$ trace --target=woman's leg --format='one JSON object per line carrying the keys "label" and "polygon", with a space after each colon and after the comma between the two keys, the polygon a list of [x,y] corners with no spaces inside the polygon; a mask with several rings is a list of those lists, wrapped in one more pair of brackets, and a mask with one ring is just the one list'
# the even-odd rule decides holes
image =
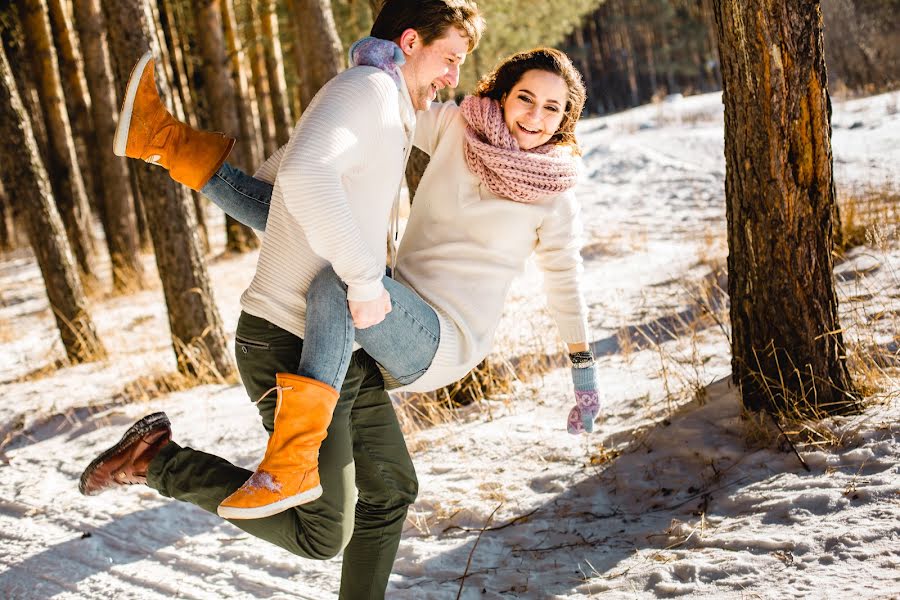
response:
{"label": "woman's leg", "polygon": [[267,182],[255,178],[225,162],[208,181],[200,191],[228,215],[245,225],[259,231],[265,230],[272,194],[273,186]]}
{"label": "woman's leg", "polygon": [[326,267],[314,279],[307,294],[307,307],[304,349],[297,373],[338,388],[342,385],[352,351],[354,339],[384,368],[402,384],[411,383],[429,367],[437,350],[439,339],[439,321],[434,309],[412,290],[388,277],[382,280],[391,297],[392,309],[380,324],[364,329],[354,329],[347,302],[347,288],[331,267]]}

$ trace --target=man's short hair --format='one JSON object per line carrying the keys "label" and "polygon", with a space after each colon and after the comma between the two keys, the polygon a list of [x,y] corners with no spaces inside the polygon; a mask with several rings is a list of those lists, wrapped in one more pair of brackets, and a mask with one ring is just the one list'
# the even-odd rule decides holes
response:
{"label": "man's short hair", "polygon": [[484,29],[484,20],[480,15],[474,0],[386,0],[371,29],[371,36],[387,40],[396,40],[407,28],[416,30],[426,45],[443,36],[449,27],[456,27],[469,38],[469,53],[477,46]]}

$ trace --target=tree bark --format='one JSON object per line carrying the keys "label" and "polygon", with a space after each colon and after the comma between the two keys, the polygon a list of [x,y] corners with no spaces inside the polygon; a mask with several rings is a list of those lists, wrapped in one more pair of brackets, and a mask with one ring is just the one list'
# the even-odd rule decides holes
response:
{"label": "tree bark", "polygon": [[247,77],[246,58],[241,40],[238,34],[233,0],[222,0],[221,4],[224,29],[227,47],[227,54],[230,58],[239,122],[239,134],[244,146],[244,169],[250,170],[261,163],[257,143],[258,131],[255,125],[258,120],[258,109],[257,104],[251,94]]}
{"label": "tree bark", "polygon": [[[266,69],[268,76],[268,85],[272,106],[272,112],[275,128],[275,137],[276,149],[287,143],[291,134],[293,123],[288,96],[277,16],[275,10],[276,5],[275,0],[262,0],[260,4],[260,18]],[[295,47],[299,47],[295,41]]]}
{"label": "tree bark", "polygon": [[90,201],[98,214],[102,213],[103,207],[100,201],[100,170],[98,154],[93,151],[97,146],[90,108],[91,101],[82,69],[83,60],[72,22],[72,18],[64,4],[64,0],[48,0],[48,4],[51,29],[58,57],[62,86],[65,91],[64,98],[68,113],[77,155],[80,159],[82,179]]}
{"label": "tree bark", "polygon": [[48,141],[47,172],[51,178],[51,186],[71,245],[85,285],[89,291],[96,285],[96,271],[94,265],[94,242],[91,235],[90,214],[86,193],[75,151],[69,119],[64,104],[56,54],[51,38],[46,0],[19,0],[20,14],[26,41],[33,58],[33,66],[38,85],[39,97],[45,119]]}
{"label": "tree bark", "polygon": [[[26,43],[24,38],[23,29],[16,5],[8,3],[0,5],[0,31],[2,35],[3,47],[9,64],[16,66],[13,74],[19,96],[31,121],[32,132],[36,140],[41,158],[46,164],[48,153],[45,120],[38,96],[32,64],[33,60],[31,53],[25,48]],[[10,189],[14,190],[14,183],[9,183]]]}
{"label": "tree bark", "polygon": [[74,15],[84,59],[84,70],[92,101],[90,105],[95,139],[92,146],[98,159],[93,162],[99,167],[97,192],[102,222],[112,266],[113,289],[116,293],[142,288],[144,283],[144,273],[139,253],[140,249],[131,183],[126,160],[111,154],[118,115],[118,105],[115,92],[105,24],[99,0],[74,0]]}
{"label": "tree bark", "polygon": [[822,22],[818,2],[794,0],[763,5],[735,0],[722,0],[714,4],[724,85],[727,219],[729,249],[728,266],[732,324],[733,380],[739,385],[744,405],[750,410],[777,409],[803,414],[841,411],[851,406],[856,397],[846,362],[834,288],[832,256],[835,194],[833,180],[829,99],[823,49]]}
{"label": "tree bark", "polygon": [[30,127],[30,120],[18,95],[9,64],[4,54],[0,52],[0,137],[4,142],[0,147],[0,167],[5,177],[22,183],[20,189],[11,197],[24,224],[44,280],[47,294],[67,356],[74,363],[103,359],[106,354],[89,314],[87,300],[81,284],[61,219],[53,202],[53,196],[46,171],[38,154],[37,145]]}
{"label": "tree bark", "polygon": [[2,181],[0,181],[0,252],[5,252],[13,250],[19,246],[18,239],[18,231],[16,227],[16,221],[10,199],[7,194],[3,185]]}
{"label": "tree bark", "polygon": [[252,41],[248,44],[248,48],[252,79],[257,101],[260,131],[263,147],[263,156],[268,157],[277,150],[277,144],[275,136],[275,124],[266,64],[266,53],[264,46],[268,40],[263,40],[262,19],[263,9],[260,0],[251,0],[248,2],[250,23],[252,30]]}
{"label": "tree bark", "polygon": [[330,0],[288,0],[288,6],[298,34],[294,42],[299,45],[301,58],[297,61],[302,83],[301,102],[303,107],[307,106],[313,97],[324,84],[340,72],[343,67],[343,54],[342,45],[335,24]]}
{"label": "tree bark", "polygon": [[[166,70],[173,78],[173,86],[177,93],[173,95],[175,102],[178,118],[188,123],[193,127],[198,127],[196,99],[189,84],[189,79],[182,44],[182,38],[177,21],[177,15],[174,4],[167,0],[156,0],[154,17],[158,19],[161,36],[160,43],[164,42],[167,49],[167,61],[170,68]],[[205,200],[199,192],[192,190],[191,196],[194,203],[203,254],[207,254],[210,250],[208,229],[205,211]]]}
{"label": "tree bark", "polygon": [[[235,88],[225,45],[221,5],[219,0],[193,0],[200,50],[203,58],[204,91],[209,100],[210,116],[212,128],[232,135],[240,135],[241,123],[237,102],[238,98]],[[226,249],[235,252],[244,252],[258,246],[258,241],[251,229],[226,215]],[[229,157],[229,162],[245,169],[249,169],[249,159],[247,151],[247,139],[238,139]]]}
{"label": "tree bark", "polygon": [[[226,347],[226,339],[201,251],[194,206],[186,189],[171,180],[165,170],[150,165],[140,165],[137,173],[167,307],[174,352],[179,370],[200,380],[218,380],[234,376],[234,366]],[[157,57],[159,50],[150,28],[152,20],[144,0],[102,0],[107,19],[111,53],[116,57],[116,71],[119,81],[126,81],[133,66],[149,47]],[[161,95],[171,105],[169,81],[157,77]]]}

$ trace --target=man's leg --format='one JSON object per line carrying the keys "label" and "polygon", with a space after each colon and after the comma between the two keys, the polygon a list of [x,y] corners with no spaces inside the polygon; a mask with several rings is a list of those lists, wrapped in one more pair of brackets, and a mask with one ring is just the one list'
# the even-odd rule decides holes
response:
{"label": "man's leg", "polygon": [[365,353],[360,351],[354,354],[347,377],[360,381],[357,399],[353,405],[350,417],[354,459],[356,464],[356,484],[359,491],[353,536],[344,553],[340,598],[347,600],[374,600],[383,598],[399,545],[403,527],[409,506],[415,501],[418,485],[413,465],[389,395],[385,392],[381,376],[374,360]]}
{"label": "man's leg", "polygon": [[[352,533],[355,501],[354,471],[350,425],[351,407],[362,382],[362,373],[358,371],[346,378],[328,433],[319,453],[319,466],[323,495],[315,501],[266,518],[230,521],[242,530],[280,546],[293,553],[307,558],[324,559],[334,556],[346,545]],[[220,502],[232,493],[250,477],[252,471],[238,467],[217,456],[169,443],[164,446],[149,465],[147,483],[163,495],[195,504],[214,514]],[[238,367],[250,399],[256,400],[275,384],[275,374],[279,372],[294,373],[298,365],[303,340],[261,319],[242,313],[236,335],[236,351]],[[257,403],[263,425],[270,434],[274,427],[275,398],[270,396]]]}

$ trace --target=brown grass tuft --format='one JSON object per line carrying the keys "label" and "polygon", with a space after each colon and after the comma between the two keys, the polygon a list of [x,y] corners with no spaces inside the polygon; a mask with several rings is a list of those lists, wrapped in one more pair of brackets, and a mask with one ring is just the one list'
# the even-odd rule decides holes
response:
{"label": "brown grass tuft", "polygon": [[897,239],[900,234],[900,193],[890,183],[881,185],[872,185],[844,192],[838,191],[838,203],[841,215],[840,245],[835,250],[842,253],[856,246],[867,245],[882,249],[888,241]]}

